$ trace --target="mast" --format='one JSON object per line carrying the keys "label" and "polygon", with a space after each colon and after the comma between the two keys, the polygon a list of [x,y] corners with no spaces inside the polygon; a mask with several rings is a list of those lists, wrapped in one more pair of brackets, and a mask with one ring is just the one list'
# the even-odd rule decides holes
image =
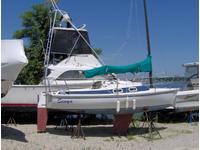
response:
{"label": "mast", "polygon": [[[151,54],[150,39],[149,31],[148,24],[148,18],[147,13],[146,0],[143,0],[144,8],[145,21],[146,35],[147,41],[146,39],[147,45],[148,56],[152,55]],[[152,76],[152,71],[149,72],[149,77],[150,87],[153,87]]]}

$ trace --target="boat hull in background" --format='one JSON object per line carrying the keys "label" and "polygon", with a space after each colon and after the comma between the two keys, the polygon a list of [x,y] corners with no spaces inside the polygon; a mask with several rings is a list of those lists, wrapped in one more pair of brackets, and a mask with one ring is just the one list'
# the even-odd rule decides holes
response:
{"label": "boat hull in background", "polygon": [[177,112],[186,111],[192,111],[199,110],[199,91],[197,88],[196,90],[192,90],[178,91],[176,97],[176,102],[175,109]]}

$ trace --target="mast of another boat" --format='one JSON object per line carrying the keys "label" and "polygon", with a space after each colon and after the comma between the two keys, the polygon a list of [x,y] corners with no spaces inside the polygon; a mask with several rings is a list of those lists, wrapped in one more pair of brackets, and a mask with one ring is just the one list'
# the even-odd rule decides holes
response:
{"label": "mast of another boat", "polygon": [[[149,31],[148,24],[148,18],[147,13],[146,0],[143,0],[144,8],[145,23],[146,33],[146,37],[147,41],[146,39],[147,45],[148,56],[152,55],[151,54],[150,39]],[[149,72],[149,78],[150,86],[152,89],[153,85],[152,76],[152,71]]]}

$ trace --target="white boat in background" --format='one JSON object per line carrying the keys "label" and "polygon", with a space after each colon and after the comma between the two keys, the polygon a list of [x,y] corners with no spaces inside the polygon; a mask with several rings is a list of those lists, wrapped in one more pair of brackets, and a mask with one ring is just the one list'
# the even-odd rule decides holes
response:
{"label": "white boat in background", "polygon": [[187,89],[192,89],[190,90],[199,89],[199,62],[193,62],[189,63],[183,64],[183,67],[185,67],[185,77],[187,78],[187,82],[188,82],[186,86]]}
{"label": "white boat in background", "polygon": [[192,111],[199,110],[199,64],[198,62],[194,62],[192,63],[188,63],[183,65],[185,68],[185,76],[187,79],[187,84],[184,90],[180,91],[177,92],[176,98],[175,111],[180,112],[188,111]]}
{"label": "white boat in background", "polygon": [[178,91],[176,97],[176,103],[175,107],[176,111],[180,112],[181,111],[192,111],[199,110],[199,90],[186,90],[184,91]]}
{"label": "white boat in background", "polygon": [[[76,42],[77,46],[73,48],[75,49],[71,53],[71,49],[78,36],[76,32],[73,28],[69,27],[54,27],[54,34],[53,43],[51,43],[52,49],[54,52],[54,56],[57,55],[61,57],[54,57],[51,63],[48,67],[48,81],[51,85],[50,89],[57,90],[67,87],[71,89],[82,88],[90,88],[96,80],[96,78],[104,79],[102,77],[97,77],[90,79],[85,79],[81,73],[80,74],[80,69],[83,70],[101,66],[101,64],[98,59],[94,56],[87,46],[81,41]],[[32,108],[37,109],[38,95],[43,91],[45,91],[46,85],[44,85],[45,81],[46,80],[42,80],[39,85],[12,85],[12,86],[6,96],[1,99],[1,106],[5,108],[8,107],[17,108],[26,107]],[[81,28],[77,31],[81,32],[88,41],[89,43],[89,38],[87,30]],[[64,36],[66,40],[62,40]],[[64,56],[66,58],[59,58]]]}
{"label": "white boat in background", "polygon": [[27,58],[24,51],[23,40],[1,40],[1,97],[5,97],[8,92],[11,86],[16,79],[18,75],[22,69],[28,62]]}

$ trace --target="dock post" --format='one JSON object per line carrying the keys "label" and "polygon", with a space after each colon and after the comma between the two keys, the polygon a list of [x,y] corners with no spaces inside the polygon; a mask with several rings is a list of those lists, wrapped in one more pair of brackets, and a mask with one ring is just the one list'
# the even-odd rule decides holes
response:
{"label": "dock post", "polygon": [[45,92],[41,92],[41,93],[38,98],[37,114],[37,132],[39,133],[46,132],[46,128],[48,117],[48,112],[46,102],[46,94]]}
{"label": "dock post", "polygon": [[118,114],[114,115],[114,120],[113,125],[114,133],[121,134],[127,134],[127,131],[132,119],[133,114]]}

